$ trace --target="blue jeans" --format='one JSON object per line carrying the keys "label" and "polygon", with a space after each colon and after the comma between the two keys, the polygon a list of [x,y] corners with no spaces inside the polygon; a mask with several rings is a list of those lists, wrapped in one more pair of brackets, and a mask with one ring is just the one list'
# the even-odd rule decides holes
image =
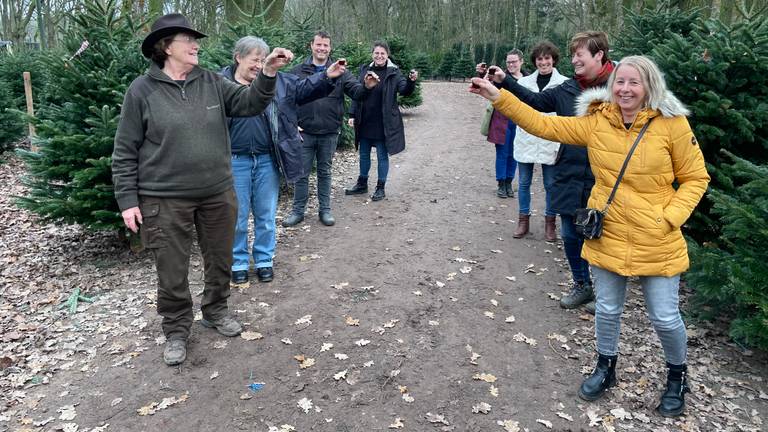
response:
{"label": "blue jeans", "polygon": [[367,178],[371,167],[371,150],[374,146],[376,148],[378,181],[385,182],[387,178],[389,167],[388,153],[385,144],[384,140],[372,140],[362,138],[359,143],[360,161],[360,176]]}
{"label": "blue jeans", "polygon": [[[684,324],[679,311],[679,298],[678,294],[680,274],[671,277],[657,276],[643,276],[639,278],[643,291],[648,315],[661,342],[667,363],[678,365],[686,363],[687,345],[687,337]],[[593,266],[592,270],[595,280],[596,303],[595,326],[597,349],[600,354],[612,356],[618,354],[618,346],[620,331],[620,322],[626,297],[626,277],[598,267]]]}
{"label": "blue jeans", "polygon": [[[514,150],[513,146],[516,128],[513,123],[509,122],[506,132],[505,144],[495,144],[496,152],[496,162],[495,160],[496,178],[497,181],[512,180],[514,179],[517,163],[514,158]],[[513,124],[510,128],[509,124]]]}
{"label": "blue jeans", "polygon": [[[336,149],[339,135],[336,133],[319,135],[303,133],[302,158],[305,172],[311,173],[314,160],[317,159],[317,193],[320,213],[330,211],[331,177],[332,160]],[[296,182],[294,190],[293,213],[299,215],[304,215],[309,194],[308,177],[303,177]]]}
{"label": "blue jeans", "polygon": [[232,271],[249,270],[248,233],[249,217],[252,212],[254,219],[254,239],[252,247],[252,254],[256,268],[273,267],[273,258],[276,242],[276,236],[275,221],[279,190],[279,171],[270,153],[260,155],[232,155],[232,167],[235,190],[238,202],[238,211],[233,248],[233,258]]}
{"label": "blue jeans", "polygon": [[[518,162],[519,176],[519,189],[518,193],[519,213],[528,215],[531,213],[530,206],[531,197],[530,196],[530,188],[531,187],[534,168],[534,163],[526,163]],[[554,166],[550,165],[541,164],[543,181],[545,192],[545,216],[554,216],[557,214],[550,210],[550,190],[552,183]]]}
{"label": "blue jeans", "polygon": [[572,274],[572,279],[577,283],[590,282],[589,263],[580,257],[584,239],[581,235],[576,232],[573,215],[560,214],[561,224],[561,234],[563,241],[565,254],[569,264]]}

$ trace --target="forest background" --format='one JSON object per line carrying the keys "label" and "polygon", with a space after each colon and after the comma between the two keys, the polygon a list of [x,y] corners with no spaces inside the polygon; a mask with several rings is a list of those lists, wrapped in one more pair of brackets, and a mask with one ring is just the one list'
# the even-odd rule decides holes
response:
{"label": "forest background", "polygon": [[[202,43],[201,64],[215,70],[229,63],[234,40],[247,34],[264,37],[270,45],[291,48],[300,59],[309,54],[308,43],[319,28],[332,34],[335,57],[346,57],[353,67],[370,60],[370,42],[381,38],[391,43],[393,60],[404,69],[417,68],[425,79],[463,80],[472,75],[477,62],[501,64],[507,51],[515,47],[527,52],[538,40],[549,39],[561,48],[560,73],[572,75],[566,43],[575,32],[591,29],[607,31],[612,47],[610,58],[618,61],[623,55],[644,54],[653,58],[665,73],[671,90],[691,108],[690,122],[703,150],[713,179],[710,190],[685,228],[693,266],[684,279],[696,292],[686,313],[692,318],[724,320],[736,343],[768,350],[768,163],[768,2],[757,0],[462,0],[170,0],[0,0],[0,152],[14,150],[26,161],[29,196],[18,197],[18,204],[35,212],[44,220],[80,224],[88,228],[112,230],[123,236],[121,220],[112,192],[110,161],[113,140],[125,88],[148,67],[137,48],[154,17],[173,11],[183,12],[197,28],[211,36]],[[26,116],[22,71],[31,71],[36,116]],[[416,107],[422,102],[419,93],[400,102],[403,107]],[[26,140],[28,121],[36,126],[33,151]],[[349,147],[352,133],[345,127],[341,142]]]}

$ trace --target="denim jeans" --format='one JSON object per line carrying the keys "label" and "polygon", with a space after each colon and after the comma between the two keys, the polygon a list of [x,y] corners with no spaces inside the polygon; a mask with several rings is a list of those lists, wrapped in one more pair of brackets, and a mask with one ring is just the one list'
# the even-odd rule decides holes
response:
{"label": "denim jeans", "polygon": [[569,264],[572,274],[572,279],[577,283],[590,282],[589,263],[580,257],[584,239],[581,235],[576,232],[573,215],[560,214],[561,224],[561,234],[563,241],[565,254]]}
{"label": "denim jeans", "polygon": [[249,217],[252,212],[254,219],[254,238],[252,248],[252,254],[256,268],[273,267],[273,258],[276,242],[276,236],[275,221],[279,190],[279,172],[274,160],[270,154],[258,155],[232,155],[232,167],[234,183],[238,204],[238,210],[233,249],[233,258],[232,271],[249,270],[248,233]]}
{"label": "denim jeans", "polygon": [[[640,278],[649,318],[654,327],[663,347],[666,360],[669,364],[680,365],[686,363],[687,337],[684,324],[679,311],[679,286],[680,274],[671,277],[657,276],[644,276]],[[626,297],[626,277],[598,267],[593,266],[592,271],[595,281],[596,301],[595,330],[597,342],[597,349],[600,354],[612,356],[618,354],[618,344],[620,332],[620,322]]]}
{"label": "denim jeans", "polygon": [[[519,214],[531,214],[530,205],[531,198],[530,195],[530,189],[532,182],[534,167],[534,163],[526,163],[518,162],[519,178],[519,188],[518,192]],[[557,214],[550,210],[550,190],[552,185],[552,181],[554,166],[550,165],[541,164],[543,181],[545,192],[545,216],[554,216]]]}
{"label": "denim jeans", "polygon": [[496,181],[512,180],[514,179],[517,163],[514,157],[514,148],[513,146],[516,128],[513,123],[509,122],[506,132],[505,144],[495,144],[496,152],[496,158],[495,162],[496,176]]}
{"label": "denim jeans", "polygon": [[[311,172],[314,161],[317,160],[317,193],[320,213],[330,212],[331,173],[332,161],[337,145],[339,135],[336,133],[319,135],[303,133],[302,160],[306,174]],[[300,179],[295,183],[293,205],[293,214],[304,215],[309,195],[309,183],[308,176]]]}
{"label": "denim jeans", "polygon": [[388,153],[385,144],[384,140],[371,140],[363,138],[359,141],[360,163],[360,176],[367,178],[371,167],[371,148],[376,147],[377,163],[377,169],[378,181],[385,182],[387,178],[389,167]]}

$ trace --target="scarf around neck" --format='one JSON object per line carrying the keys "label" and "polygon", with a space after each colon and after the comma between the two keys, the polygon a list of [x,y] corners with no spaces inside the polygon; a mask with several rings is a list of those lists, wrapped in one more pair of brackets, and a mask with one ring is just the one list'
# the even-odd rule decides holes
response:
{"label": "scarf around neck", "polygon": [[582,90],[600,85],[601,85],[607,81],[609,76],[614,69],[613,61],[607,61],[603,66],[595,78],[591,79],[587,79],[586,77],[577,75],[575,77],[579,85]]}

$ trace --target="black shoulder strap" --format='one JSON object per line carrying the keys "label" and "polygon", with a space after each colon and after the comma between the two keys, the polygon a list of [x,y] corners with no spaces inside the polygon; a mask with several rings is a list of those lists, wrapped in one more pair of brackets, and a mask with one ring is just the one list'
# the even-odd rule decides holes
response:
{"label": "black shoulder strap", "polygon": [[653,119],[651,118],[643,127],[639,133],[633,145],[630,149],[626,157],[622,167],[617,178],[616,182],[610,195],[602,212],[602,213],[606,213],[609,207],[613,200],[619,185],[622,179],[631,157],[633,153],[650,124]]}

